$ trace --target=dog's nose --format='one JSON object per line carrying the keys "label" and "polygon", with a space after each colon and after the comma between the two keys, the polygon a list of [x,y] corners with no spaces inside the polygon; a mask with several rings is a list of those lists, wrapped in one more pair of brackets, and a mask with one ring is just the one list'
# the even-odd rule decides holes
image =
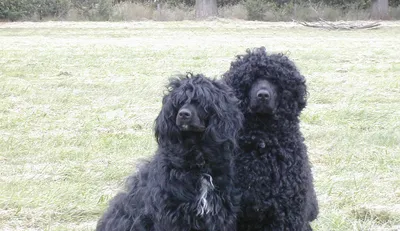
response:
{"label": "dog's nose", "polygon": [[269,100],[270,96],[269,92],[266,90],[259,90],[257,93],[257,97],[262,100]]}
{"label": "dog's nose", "polygon": [[181,119],[185,120],[189,120],[191,118],[192,114],[190,111],[190,110],[183,108],[184,109],[180,109],[178,113],[178,117]]}

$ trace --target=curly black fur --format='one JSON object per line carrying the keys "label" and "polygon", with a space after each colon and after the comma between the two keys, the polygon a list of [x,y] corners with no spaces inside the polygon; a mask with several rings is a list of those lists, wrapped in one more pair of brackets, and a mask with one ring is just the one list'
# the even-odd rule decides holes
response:
{"label": "curly black fur", "polygon": [[236,145],[237,135],[242,123],[243,115],[238,108],[238,101],[229,87],[221,82],[209,79],[201,75],[176,78],[171,80],[168,86],[168,92],[163,99],[162,109],[155,122],[155,134],[158,144],[158,149],[153,159],[139,169],[139,173],[132,176],[126,192],[119,193],[112,201],[109,208],[100,220],[96,230],[173,231],[236,231],[236,217],[239,207],[239,197],[234,185],[234,174],[232,153]]}
{"label": "curly black fur", "polygon": [[[299,72],[294,63],[282,54],[267,54],[264,47],[251,50],[247,50],[247,54],[238,56],[236,60],[232,62],[230,70],[224,74],[224,81],[234,89],[236,95],[241,102],[240,107],[245,116],[244,126],[239,135],[239,145],[241,150],[235,158],[237,173],[237,184],[243,194],[241,205],[242,212],[238,219],[238,231],[286,230],[290,231],[311,230],[309,223],[317,217],[318,211],[318,206],[313,184],[313,180],[303,136],[300,131],[299,124],[299,116],[302,110],[306,106],[307,94],[305,79]],[[267,95],[269,99],[274,101],[258,101],[254,107],[253,89],[261,89],[260,82],[264,84],[271,95]],[[264,105],[265,111],[262,107],[262,102],[269,102]]]}

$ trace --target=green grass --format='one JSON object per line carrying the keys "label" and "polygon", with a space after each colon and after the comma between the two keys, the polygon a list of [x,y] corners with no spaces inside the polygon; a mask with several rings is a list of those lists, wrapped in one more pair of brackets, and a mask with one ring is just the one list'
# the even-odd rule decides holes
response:
{"label": "green grass", "polygon": [[0,24],[0,230],[92,230],[110,198],[122,188],[124,179],[133,172],[137,161],[152,155],[156,147],[152,130],[153,122],[160,108],[161,97],[168,77],[176,73],[190,71],[218,77],[227,70],[235,55],[243,53],[246,48],[264,45],[270,52],[284,52],[293,59],[307,78],[309,89],[309,104],[302,116],[302,130],[305,136],[315,177],[315,184],[320,204],[320,216],[313,224],[315,230],[337,231],[350,230],[400,230],[400,41],[400,23],[385,23],[380,29],[359,31],[327,31],[302,27],[289,23],[268,23],[218,20],[205,22],[67,23],[60,22]]}

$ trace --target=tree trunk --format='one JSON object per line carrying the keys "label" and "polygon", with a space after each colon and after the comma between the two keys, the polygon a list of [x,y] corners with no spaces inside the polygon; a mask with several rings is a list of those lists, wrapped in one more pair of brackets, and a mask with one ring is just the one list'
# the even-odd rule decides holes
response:
{"label": "tree trunk", "polygon": [[382,19],[386,20],[390,18],[389,17],[388,11],[389,5],[388,0],[374,0],[372,4],[372,6],[371,17],[374,19]]}
{"label": "tree trunk", "polygon": [[217,1],[215,0],[196,0],[195,10],[196,12],[196,18],[198,19],[202,19],[213,16],[217,16],[218,14]]}

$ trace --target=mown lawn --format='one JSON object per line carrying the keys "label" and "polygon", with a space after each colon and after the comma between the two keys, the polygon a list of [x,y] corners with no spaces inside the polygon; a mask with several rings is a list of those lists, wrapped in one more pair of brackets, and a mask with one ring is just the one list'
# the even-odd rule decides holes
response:
{"label": "mown lawn", "polygon": [[168,77],[176,73],[190,71],[218,77],[227,70],[235,55],[243,53],[249,47],[265,46],[270,52],[284,52],[293,59],[307,78],[309,89],[309,104],[302,116],[302,130],[305,136],[313,169],[320,207],[320,218],[312,224],[315,230],[333,231],[356,230],[400,230],[400,22],[384,23],[380,29],[357,31],[329,31],[307,28],[290,23],[265,23],[219,20],[202,22],[63,23],[59,22],[35,23],[0,23],[0,230],[93,230],[98,219],[108,202],[123,185],[124,178],[134,171],[136,160],[152,155],[156,147],[152,130],[153,122],[160,108],[161,97]]}

